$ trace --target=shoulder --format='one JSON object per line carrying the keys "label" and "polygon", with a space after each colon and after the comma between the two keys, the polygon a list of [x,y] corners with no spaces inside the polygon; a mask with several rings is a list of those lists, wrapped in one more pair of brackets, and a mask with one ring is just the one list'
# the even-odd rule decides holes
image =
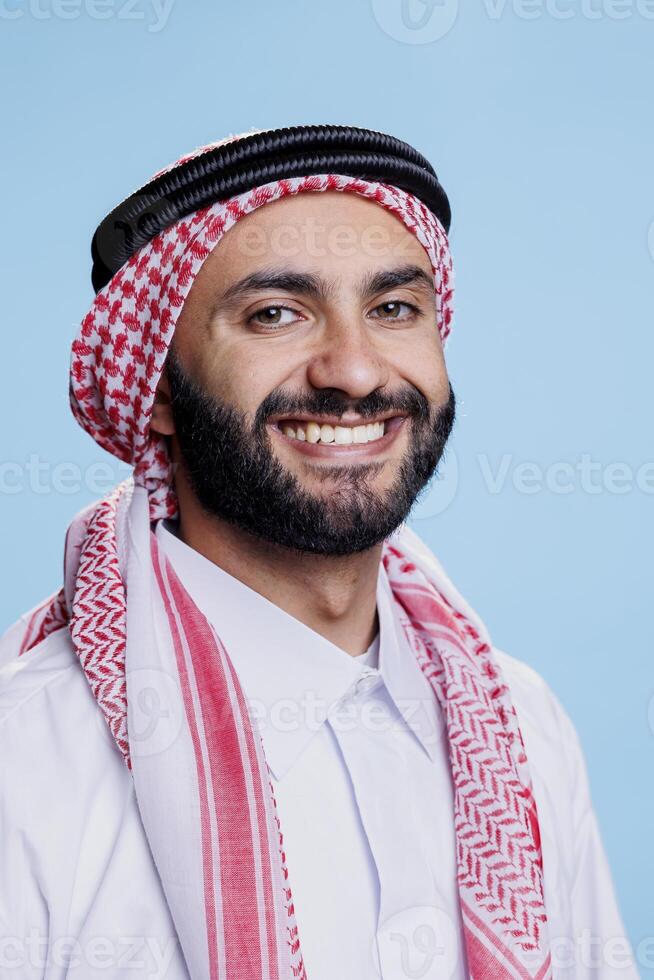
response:
{"label": "shoulder", "polygon": [[108,727],[98,707],[73,645],[68,627],[62,627],[21,655],[11,629],[0,641],[0,795],[10,798],[15,789],[14,801],[25,800],[31,791],[26,788],[25,772],[30,774],[29,786],[46,799],[48,792],[80,777],[80,772],[96,773],[99,760],[110,760],[114,754],[121,761]]}
{"label": "shoulder", "polygon": [[532,740],[537,737],[541,741],[546,742],[557,749],[579,751],[577,732],[569,715],[552,689],[540,674],[526,663],[511,656],[499,649],[493,648],[496,659],[509,690],[523,733],[528,732]]}
{"label": "shoulder", "polygon": [[61,680],[61,676],[75,667],[77,660],[68,628],[64,627],[54,632],[28,651],[21,654],[21,646],[26,627],[25,620],[20,620],[0,638],[0,727],[11,716],[12,712],[51,685]]}
{"label": "shoulder", "polygon": [[[544,869],[545,898],[553,936],[569,937],[581,931],[603,938],[607,943],[617,936],[628,945],[616,900],[611,876],[593,804],[584,755],[576,729],[568,714],[543,678],[530,667],[500,651],[494,652],[511,693],[524,741],[537,809]],[[637,974],[627,957],[620,961],[625,978],[635,978]],[[601,977],[618,976],[607,967]]]}
{"label": "shoulder", "polygon": [[563,736],[571,726],[570,718],[549,685],[539,673],[527,664],[494,647],[493,651],[505,681],[511,692],[512,700],[520,721],[531,727],[536,727],[549,737]]}
{"label": "shoulder", "polygon": [[[75,871],[78,850],[92,818],[98,824],[94,832],[101,841],[102,828],[118,818],[131,792],[131,779],[76,654],[67,626],[54,632],[24,654],[3,658],[0,668],[0,804],[5,842],[14,840],[17,862],[22,861],[20,875],[51,899]],[[0,848],[0,882],[9,872],[7,846]],[[3,893],[0,887],[0,921]]]}
{"label": "shoulder", "polygon": [[0,641],[0,906],[0,932],[22,937],[27,926],[44,936],[75,935],[76,922],[84,922],[92,903],[108,886],[103,870],[115,854],[123,855],[117,871],[126,880],[130,868],[142,866],[144,852],[131,775],[118,750],[75,651],[67,626],[54,632],[24,654],[19,654],[10,635]]}
{"label": "shoulder", "polygon": [[572,806],[571,818],[576,821],[592,807],[585,760],[577,731],[569,715],[546,681],[530,666],[494,647],[495,656],[511,695],[512,702],[518,718],[536,794],[549,797],[554,805]]}

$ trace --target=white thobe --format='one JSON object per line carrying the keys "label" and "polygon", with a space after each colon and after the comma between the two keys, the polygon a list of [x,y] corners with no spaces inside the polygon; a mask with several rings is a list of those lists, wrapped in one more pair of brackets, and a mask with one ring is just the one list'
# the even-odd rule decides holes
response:
{"label": "white thobe", "polygon": [[[232,660],[261,733],[280,817],[299,933],[309,980],[463,980],[467,975],[456,879],[452,784],[441,711],[403,636],[383,565],[377,581],[378,638],[364,656],[354,658],[185,545],[159,523],[156,536],[188,592],[217,631]],[[188,975],[140,819],[132,779],[114,746],[64,629],[19,660],[12,658],[0,670],[0,927],[0,977],[89,980],[93,978],[133,976],[181,980]],[[546,904],[556,980],[630,980],[637,975],[617,908],[590,798],[583,757],[571,722],[542,680],[531,669],[496,651],[520,721],[532,774],[542,836]]]}

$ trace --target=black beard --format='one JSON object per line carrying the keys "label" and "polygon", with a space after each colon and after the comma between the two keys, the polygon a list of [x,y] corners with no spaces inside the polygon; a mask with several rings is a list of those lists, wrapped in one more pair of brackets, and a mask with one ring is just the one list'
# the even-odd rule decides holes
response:
{"label": "black beard", "polygon": [[[275,390],[262,401],[251,425],[245,414],[215,399],[185,373],[171,349],[166,366],[177,438],[191,488],[203,510],[269,543],[303,553],[337,557],[362,552],[384,540],[405,521],[418,496],[435,473],[455,420],[455,396],[450,384],[448,403],[430,410],[428,401],[413,385],[391,395],[377,390],[352,403],[336,389],[319,389],[305,396],[291,396]],[[274,455],[265,422],[273,415],[320,414],[341,415],[349,409],[366,418],[391,411],[407,415],[411,428],[409,446],[402,460],[396,482],[384,491],[373,491],[367,480],[384,466],[380,462],[326,466],[315,470],[329,485],[324,497],[309,493]]]}

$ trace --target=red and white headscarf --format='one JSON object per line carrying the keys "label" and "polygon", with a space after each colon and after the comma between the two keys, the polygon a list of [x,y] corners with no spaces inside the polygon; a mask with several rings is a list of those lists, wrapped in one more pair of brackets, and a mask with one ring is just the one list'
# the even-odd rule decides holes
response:
{"label": "red and white headscarf", "polygon": [[[132,256],[97,295],[72,345],[71,404],[77,420],[103,448],[134,466],[134,476],[73,520],[66,539],[64,588],[31,616],[22,643],[23,656],[54,629],[68,628],[94,695],[134,780],[143,823],[191,976],[196,980],[284,980],[306,977],[273,790],[260,738],[226,648],[184,589],[151,533],[153,523],[178,512],[166,443],[148,428],[155,394],[181,307],[204,260],[234,223],[263,205],[297,193],[333,191],[359,194],[393,213],[421,242],[433,267],[439,332],[445,341],[452,318],[452,265],[446,233],[436,217],[417,198],[393,186],[335,173],[275,181],[197,211],[163,231]],[[458,880],[469,974],[475,980],[551,977],[537,814],[517,719],[483,625],[454,588],[432,554],[405,526],[384,543],[383,560],[409,641],[444,713],[454,787]],[[157,726],[145,745],[137,737],[136,713],[143,693],[166,707],[169,723]]]}

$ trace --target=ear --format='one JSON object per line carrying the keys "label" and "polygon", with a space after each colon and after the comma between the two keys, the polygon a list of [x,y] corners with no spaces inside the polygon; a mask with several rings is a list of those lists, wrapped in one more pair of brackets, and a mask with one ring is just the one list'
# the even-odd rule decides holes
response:
{"label": "ear", "polygon": [[154,403],[150,421],[150,428],[161,435],[170,436],[175,433],[175,427],[173,417],[170,394],[170,388],[168,379],[165,367],[156,390]]}

